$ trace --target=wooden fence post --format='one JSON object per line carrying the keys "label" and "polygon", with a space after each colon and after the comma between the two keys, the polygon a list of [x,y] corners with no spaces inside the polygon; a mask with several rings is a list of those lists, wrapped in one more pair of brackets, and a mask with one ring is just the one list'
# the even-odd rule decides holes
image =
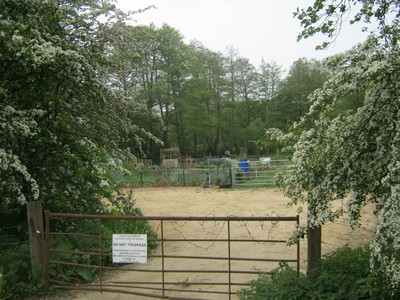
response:
{"label": "wooden fence post", "polygon": [[44,236],[43,215],[42,206],[41,202],[27,202],[27,212],[28,224],[29,238],[31,261],[32,269],[32,273],[35,279],[39,281],[44,281],[44,265],[45,249]]}
{"label": "wooden fence post", "polygon": [[231,167],[231,181],[232,187],[235,187],[236,183],[236,177],[235,179],[236,174],[235,173],[235,169],[234,162],[232,162]]}
{"label": "wooden fence post", "polygon": [[321,227],[313,227],[315,228],[308,227],[307,230],[307,272],[316,267],[317,267],[321,258]]}

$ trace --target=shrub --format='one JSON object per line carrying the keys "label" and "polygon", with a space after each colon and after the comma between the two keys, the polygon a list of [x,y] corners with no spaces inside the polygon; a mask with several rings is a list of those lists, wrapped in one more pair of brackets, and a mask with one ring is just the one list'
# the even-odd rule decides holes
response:
{"label": "shrub", "polygon": [[309,279],[313,287],[313,294],[320,295],[328,299],[382,299],[382,292],[377,284],[377,280],[370,271],[370,251],[368,247],[360,247],[352,249],[347,246],[325,256],[318,267],[310,272]]}
{"label": "shrub", "polygon": [[297,273],[296,271],[290,268],[287,264],[281,263],[279,268],[273,271],[271,275],[261,275],[257,280],[253,280],[249,282],[250,287],[248,289],[244,289],[238,292],[239,298],[245,300],[277,299],[306,299],[309,292],[308,280],[305,275]]}
{"label": "shrub", "polygon": [[41,283],[37,283],[37,282],[32,274],[31,269],[29,246],[28,244],[20,244],[20,245],[1,249],[0,262],[0,299],[22,298],[34,295],[39,296],[45,294],[54,294],[53,290]]}
{"label": "shrub", "polygon": [[239,298],[245,300],[272,299],[276,300],[283,299],[394,299],[400,299],[398,295],[389,295],[389,290],[370,270],[370,249],[367,247],[360,247],[353,249],[345,247],[323,257],[318,267],[310,272],[307,276],[298,273],[290,268],[285,264],[281,264],[279,268],[273,271],[271,276],[263,275],[249,283],[250,287],[242,290],[238,292]]}

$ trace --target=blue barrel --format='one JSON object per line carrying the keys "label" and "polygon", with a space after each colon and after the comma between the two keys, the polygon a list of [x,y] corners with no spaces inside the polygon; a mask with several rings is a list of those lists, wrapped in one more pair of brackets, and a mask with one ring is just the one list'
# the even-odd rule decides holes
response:
{"label": "blue barrel", "polygon": [[249,175],[249,160],[245,158],[243,159],[239,159],[238,165],[241,170],[247,175]]}

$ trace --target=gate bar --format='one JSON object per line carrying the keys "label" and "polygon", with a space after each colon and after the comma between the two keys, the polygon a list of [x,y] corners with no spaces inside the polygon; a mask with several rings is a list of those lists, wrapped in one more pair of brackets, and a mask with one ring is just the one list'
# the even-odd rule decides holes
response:
{"label": "gate bar", "polygon": [[46,251],[45,256],[45,280],[48,284],[49,282],[50,276],[49,272],[50,266],[50,211],[46,210],[45,211],[45,222],[46,226],[45,233],[46,231],[45,242]]}
{"label": "gate bar", "polygon": [[164,248],[164,235],[163,224],[163,220],[159,221],[161,222],[160,228],[161,232],[161,243],[162,261],[162,295],[165,296],[165,265]]}
{"label": "gate bar", "polygon": [[99,243],[99,271],[100,289],[100,293],[102,293],[103,286],[102,281],[103,283],[103,262],[102,264],[103,256],[103,252],[102,247],[103,249],[102,242],[102,221],[100,218],[99,223],[100,221],[100,226]]}
{"label": "gate bar", "polygon": [[291,221],[297,221],[299,217],[295,216],[285,216],[279,217],[275,216],[267,217],[255,217],[257,216],[249,217],[239,217],[235,216],[217,217],[191,217],[169,216],[164,217],[156,216],[120,216],[104,215],[82,214],[60,213],[49,212],[49,217],[61,217],[72,218],[95,219],[103,219],[126,220],[148,220],[181,221],[245,221],[262,221],[266,222]]}
{"label": "gate bar", "polygon": [[231,249],[230,232],[230,221],[228,220],[227,228],[228,242],[228,258],[229,264],[228,262],[228,267],[229,275],[228,273],[229,283],[228,289],[229,295],[229,300],[231,300],[231,272],[232,274],[231,265]]}

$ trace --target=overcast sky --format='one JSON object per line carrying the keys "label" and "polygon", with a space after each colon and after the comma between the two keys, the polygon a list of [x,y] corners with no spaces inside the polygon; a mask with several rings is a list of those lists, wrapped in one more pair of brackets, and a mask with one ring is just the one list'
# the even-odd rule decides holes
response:
{"label": "overcast sky", "polygon": [[305,7],[311,4],[313,0],[117,0],[119,8],[125,11],[138,9],[153,5],[158,8],[135,15],[136,24],[148,25],[153,22],[159,28],[165,22],[179,31],[187,43],[195,39],[199,41],[210,50],[219,51],[225,54],[227,46],[232,46],[239,51],[240,56],[248,58],[253,65],[258,67],[263,57],[266,62],[275,61],[287,70],[296,59],[303,57],[320,59],[347,50],[366,39],[366,34],[361,33],[361,26],[345,25],[338,39],[328,50],[316,51],[314,47],[324,39],[315,37],[297,42],[297,35],[301,30],[299,21],[293,18],[293,13],[297,7]]}

